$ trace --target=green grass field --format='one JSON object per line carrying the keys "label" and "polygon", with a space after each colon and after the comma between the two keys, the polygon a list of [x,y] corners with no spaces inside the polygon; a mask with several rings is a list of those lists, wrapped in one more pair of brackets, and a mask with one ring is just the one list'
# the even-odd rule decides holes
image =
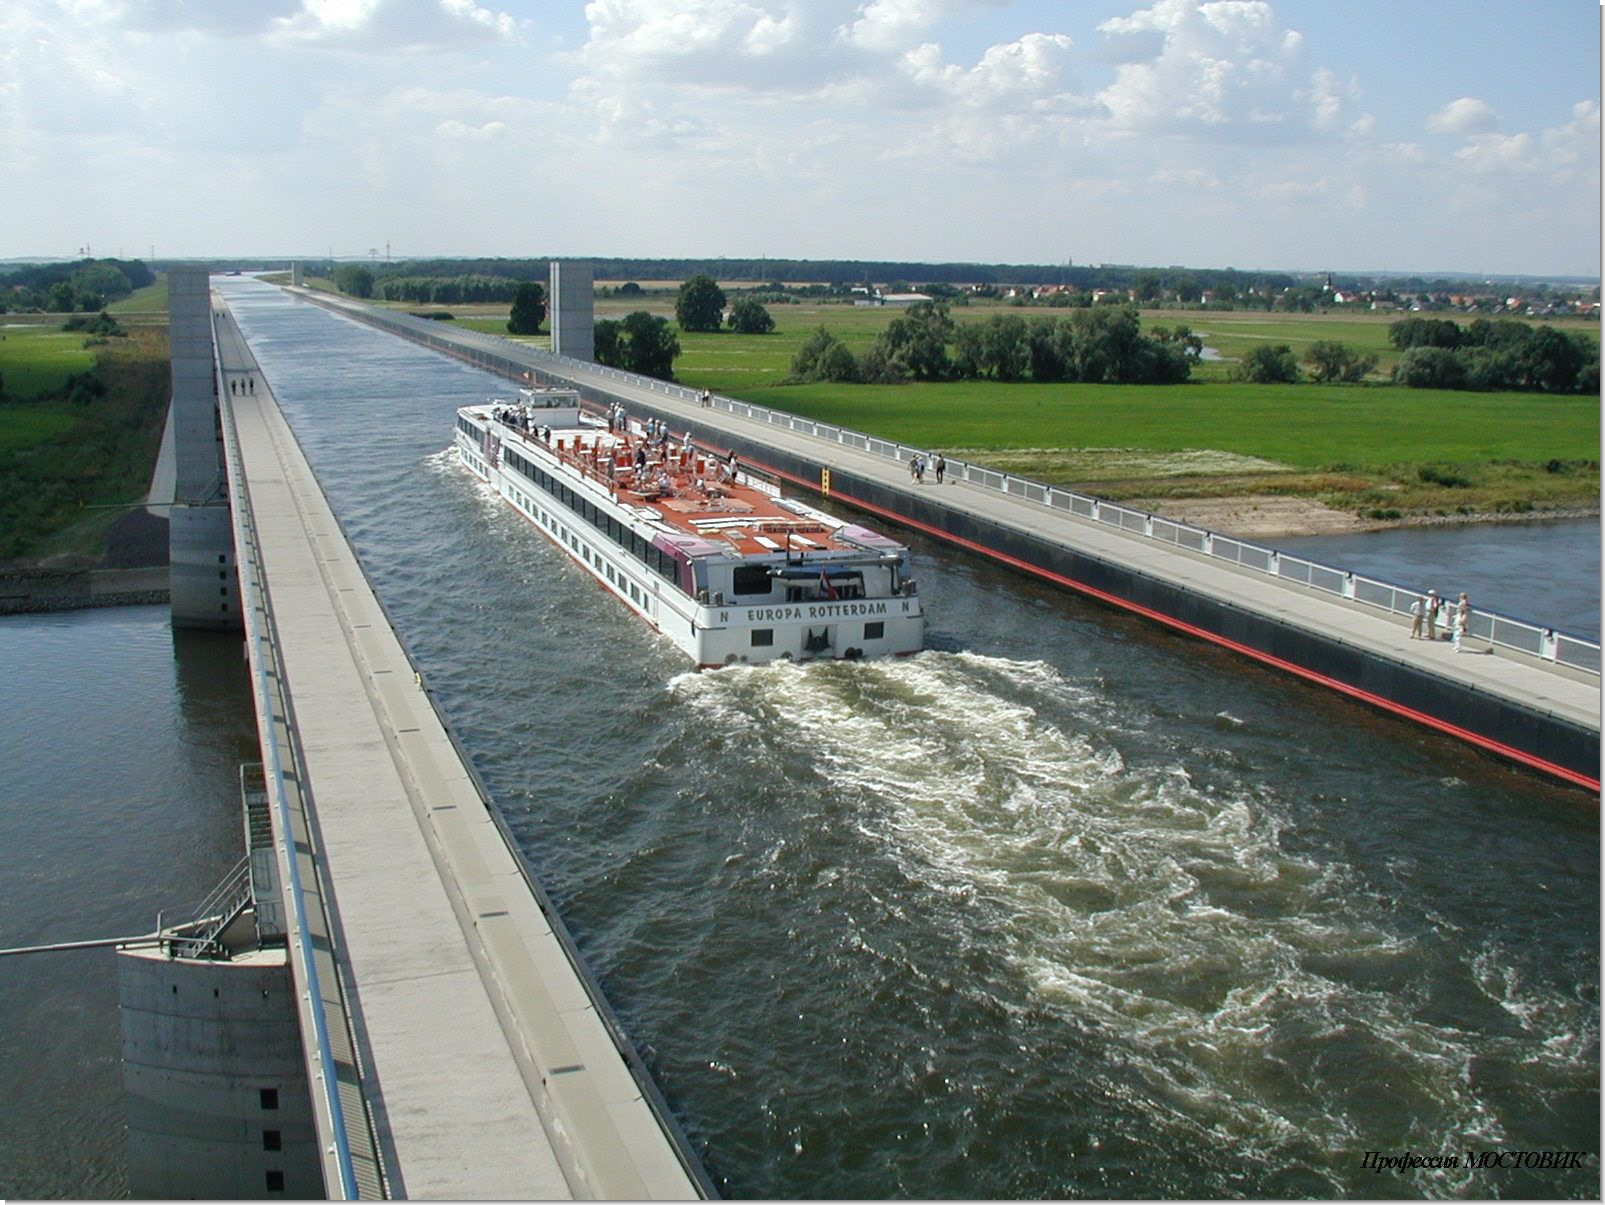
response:
{"label": "green grass field", "polygon": [[0,376],[4,383],[4,396],[9,401],[25,401],[60,388],[71,374],[86,372],[94,363],[94,351],[86,348],[84,334],[63,332],[60,328],[62,319],[54,315],[43,321],[39,315],[0,315]]}
{"label": "green grass field", "polygon": [[[85,336],[39,326],[21,337],[13,326],[0,343],[0,372],[5,374],[8,400],[0,406],[0,559],[38,556],[48,552],[69,553],[94,560],[104,549],[105,535],[117,513],[85,509],[129,504],[145,496],[170,394],[166,330],[139,324],[127,335],[84,348]],[[57,400],[67,373],[92,369],[107,388],[104,395],[89,405]],[[38,386],[23,399],[11,391],[13,370]]]}
{"label": "green grass field", "polygon": [[[1377,382],[1360,385],[1253,386],[1227,381],[1228,362],[1198,365],[1194,381],[1177,387],[975,382],[879,386],[784,383],[795,350],[821,324],[860,351],[898,314],[895,310],[813,305],[771,307],[778,329],[767,336],[682,333],[676,377],[686,384],[919,446],[947,449],[971,460],[1111,497],[1151,499],[1267,493],[1301,496],[1377,518],[1595,508],[1599,497],[1600,406],[1598,398],[1415,390],[1383,383],[1395,356],[1386,335],[1394,314],[1317,315],[1184,312],[1143,314],[1144,326],[1187,324],[1222,356],[1235,357],[1260,341],[1286,342],[1298,353],[1316,339],[1335,339],[1381,356]],[[956,307],[957,321],[978,321],[999,307]],[[1210,458],[1178,457],[1191,449],[1228,453],[1217,468],[1203,468]],[[1273,462],[1244,469],[1232,456]],[[1111,449],[1136,449],[1139,457],[1110,453]],[[1024,308],[1024,314],[1063,312]]]}

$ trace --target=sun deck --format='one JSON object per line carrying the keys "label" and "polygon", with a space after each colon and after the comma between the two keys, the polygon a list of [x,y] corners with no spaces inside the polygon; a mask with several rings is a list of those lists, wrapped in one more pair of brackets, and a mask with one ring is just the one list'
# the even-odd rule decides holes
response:
{"label": "sun deck", "polygon": [[[591,427],[521,427],[496,421],[500,437],[543,449],[584,477],[602,485],[620,505],[636,508],[677,533],[699,538],[742,558],[782,552],[794,557],[831,552],[862,553],[865,543],[842,538],[854,529],[801,504],[776,497],[740,477],[735,459],[717,457],[687,441]],[[480,417],[492,419],[488,406]]]}

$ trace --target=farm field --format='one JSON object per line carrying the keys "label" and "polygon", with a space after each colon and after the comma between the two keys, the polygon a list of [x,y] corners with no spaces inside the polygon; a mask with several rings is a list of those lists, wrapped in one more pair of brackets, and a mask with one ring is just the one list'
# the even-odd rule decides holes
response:
{"label": "farm field", "polygon": [[[777,330],[768,336],[684,335],[676,373],[681,382],[1051,482],[1254,535],[1484,516],[1597,512],[1600,411],[1595,398],[1416,390],[1383,384],[1395,356],[1386,332],[1398,314],[1321,315],[1199,312],[1143,313],[1144,326],[1187,324],[1221,355],[1234,358],[1259,341],[1286,342],[1298,353],[1318,339],[1336,339],[1382,358],[1373,384],[1252,386],[1228,381],[1229,360],[1201,363],[1188,385],[1142,386],[978,382],[887,385],[783,384],[794,352],[817,326],[825,325],[857,351],[869,345],[897,311],[836,306],[775,306]],[[961,323],[1001,307],[964,307],[953,311]],[[1026,314],[1064,311],[1013,307]]]}

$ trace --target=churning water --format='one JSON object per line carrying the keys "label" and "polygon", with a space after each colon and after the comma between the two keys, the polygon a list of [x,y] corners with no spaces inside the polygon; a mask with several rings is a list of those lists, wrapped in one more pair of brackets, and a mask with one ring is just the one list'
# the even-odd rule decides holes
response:
{"label": "churning water", "polygon": [[[506,389],[495,379],[247,281],[224,283],[232,305],[398,628],[722,1191],[741,1197],[1587,1196],[1599,1193],[1599,856],[1597,802],[1250,664],[920,539],[913,541],[932,647],[909,660],[739,668],[699,674],[453,463],[448,447],[455,407]],[[1365,1154],[1458,1155],[1500,1149],[1589,1151],[1581,1170],[1435,1168],[1378,1175]]]}

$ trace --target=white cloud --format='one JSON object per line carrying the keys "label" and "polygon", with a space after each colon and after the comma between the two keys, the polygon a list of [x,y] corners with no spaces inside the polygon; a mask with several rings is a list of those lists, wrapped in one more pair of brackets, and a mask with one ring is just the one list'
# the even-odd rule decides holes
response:
{"label": "white cloud", "polygon": [[289,47],[330,49],[380,54],[401,51],[446,50],[517,39],[518,23],[512,16],[482,6],[471,0],[302,0],[302,10],[275,20],[271,39]]}
{"label": "white cloud", "polygon": [[1562,125],[1548,128],[1536,135],[1529,132],[1506,134],[1491,131],[1473,134],[1454,155],[1454,160],[1470,172],[1480,175],[1522,175],[1543,177],[1556,186],[1589,183],[1598,190],[1600,117],[1598,105],[1592,101],[1583,101],[1572,106],[1572,120]]}
{"label": "white cloud", "polygon": [[842,40],[867,50],[889,52],[902,50],[925,33],[952,4],[946,0],[874,0],[862,6],[857,20],[839,27],[837,33]]}
{"label": "white cloud", "polygon": [[1462,135],[1479,134],[1493,130],[1499,123],[1500,117],[1485,101],[1471,97],[1460,97],[1426,119],[1427,132]]}
{"label": "white cloud", "polygon": [[1260,0],[1158,0],[1150,8],[1103,22],[1097,29],[1113,39],[1132,43],[1113,83],[1098,94],[1117,130],[1133,133],[1165,133],[1253,143],[1299,140],[1341,129],[1353,91],[1328,70],[1311,71],[1303,63],[1303,35],[1280,25],[1270,4]]}

